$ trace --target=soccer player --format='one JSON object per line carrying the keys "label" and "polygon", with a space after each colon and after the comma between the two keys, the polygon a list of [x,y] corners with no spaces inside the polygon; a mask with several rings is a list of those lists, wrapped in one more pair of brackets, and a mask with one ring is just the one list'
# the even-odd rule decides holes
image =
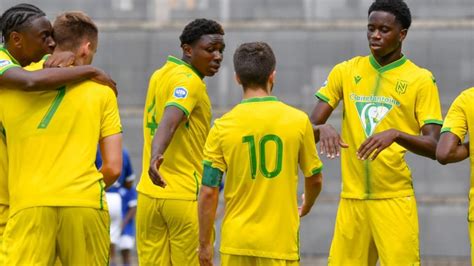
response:
{"label": "soccer player", "polygon": [[122,258],[122,263],[127,266],[132,265],[131,256],[132,249],[134,248],[135,238],[135,218],[137,206],[137,193],[135,187],[128,188],[122,188],[118,191],[122,197],[122,209],[123,219],[121,225],[121,233],[120,240],[118,245]]}
{"label": "soccer player", "polygon": [[[471,187],[469,193],[469,198],[472,199],[474,194],[474,165],[473,160],[474,148],[469,144],[474,138],[473,134],[469,134],[469,141],[465,142],[465,138],[469,131],[471,131],[474,126],[474,111],[472,104],[474,97],[474,87],[464,91],[455,99],[450,108],[444,121],[439,142],[437,146],[436,157],[439,162],[444,165],[449,163],[453,163],[461,161],[469,157],[471,158]],[[470,240],[471,242],[471,263],[474,264],[474,250],[473,246],[474,238],[474,215],[473,208],[474,204],[471,199],[469,203],[468,219]]]}
{"label": "soccer player", "polygon": [[210,128],[211,114],[211,104],[203,78],[217,74],[223,57],[224,43],[223,37],[224,31],[220,24],[212,20],[204,19],[196,19],[185,26],[181,36],[182,60],[169,55],[166,64],[151,75],[144,112],[144,128],[143,171],[137,188],[138,194],[137,217],[137,250],[140,265],[198,265],[197,253],[198,241],[197,198],[202,172],[203,147]]}
{"label": "soccer player", "polygon": [[[261,42],[241,44],[235,52],[233,59],[237,82],[244,88],[243,100],[229,112],[215,122],[206,141],[204,153],[204,170],[199,200],[199,257],[201,265],[212,265],[213,244],[211,239],[218,200],[219,188],[223,173],[226,172],[226,183],[224,187],[225,211],[222,227],[221,245],[220,249],[222,265],[299,265],[299,219],[310,211],[321,189],[322,181],[322,164],[317,154],[311,122],[306,114],[281,102],[271,94],[275,79],[275,58],[272,50],[268,44]],[[303,202],[298,210],[297,202],[298,164],[306,178]]]}
{"label": "soccer player", "polygon": [[[121,242],[123,218],[123,206],[129,204],[124,202],[124,197],[127,197],[125,191],[132,189],[133,183],[135,179],[135,175],[131,164],[131,160],[128,151],[124,148],[122,151],[122,168],[120,176],[113,185],[106,190],[106,196],[109,210],[110,220],[110,238],[111,242],[110,249],[110,262],[112,265],[116,265],[115,251],[117,246]],[[98,149],[95,164],[99,170],[102,165],[102,157]],[[136,206],[136,196],[134,203]],[[122,189],[126,190],[122,191]]]}
{"label": "soccer player", "polygon": [[[410,11],[404,0],[377,0],[371,4],[368,13],[367,37],[371,54],[367,56],[359,56],[336,65],[330,73],[327,81],[315,95],[319,100],[311,114],[312,122],[317,125],[315,133],[319,139],[321,152],[332,158],[339,156],[341,146],[342,190],[329,257],[329,265],[374,265],[379,257],[382,265],[416,265],[420,264],[418,219],[411,174],[404,157],[407,150],[422,156],[435,159],[435,152],[442,121],[438,91],[434,77],[428,70],[419,67],[404,56],[402,52],[402,44],[406,37],[411,23]],[[326,122],[331,114],[341,100],[343,102],[342,137]]]}
{"label": "soccer player", "polygon": [[[94,265],[107,263],[109,250],[109,218],[104,190],[113,183],[120,173],[121,165],[121,128],[116,97],[110,89],[93,81],[86,81],[65,86],[56,91],[29,92],[14,90],[0,90],[0,120],[6,132],[9,169],[10,215],[4,237],[4,245],[6,253],[6,265],[34,264],[50,266],[58,255],[63,265]],[[54,53],[69,50],[75,54],[75,65],[86,65],[91,63],[97,48],[98,31],[93,22],[83,12],[68,12],[59,16],[54,23],[54,29],[57,46]],[[99,142],[103,158],[103,163],[100,173],[93,163],[97,147]],[[31,68],[43,67],[41,62]]]}
{"label": "soccer player", "polygon": [[[88,78],[94,78],[98,81],[115,88],[115,83],[111,80],[109,76],[102,71],[91,66],[82,66],[74,68],[54,68],[29,72],[21,68],[41,59],[45,55],[52,52],[55,45],[52,35],[52,27],[50,23],[47,19],[44,12],[35,6],[28,4],[18,4],[6,10],[2,15],[0,19],[0,28],[4,45],[0,49],[0,89],[43,90],[55,90],[59,87],[69,82],[78,81]],[[8,217],[7,160],[6,146],[5,142],[0,141],[0,237],[0,244]],[[69,59],[61,56],[65,54],[72,54],[70,51],[65,53],[57,53],[53,56],[49,57],[45,64],[53,67],[70,64]],[[3,260],[3,253],[0,252],[0,264]],[[2,128],[0,132],[5,132]]]}

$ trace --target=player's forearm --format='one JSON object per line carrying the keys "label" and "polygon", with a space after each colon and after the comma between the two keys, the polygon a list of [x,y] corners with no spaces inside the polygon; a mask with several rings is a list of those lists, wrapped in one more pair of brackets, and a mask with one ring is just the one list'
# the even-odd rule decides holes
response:
{"label": "player's forearm", "polygon": [[123,224],[126,225],[135,217],[136,211],[136,207],[133,207],[129,209],[125,216],[123,220]]}
{"label": "player's forearm", "polygon": [[437,161],[444,165],[449,163],[453,163],[461,161],[469,157],[469,143],[464,143],[456,144],[451,147],[441,147],[442,143],[440,141],[440,144],[436,152]]}
{"label": "player's forearm", "polygon": [[305,197],[304,206],[305,204],[308,209],[311,209],[320,193],[322,189],[322,175],[323,174],[319,173],[315,175],[310,177],[305,178],[305,188],[304,193]]}
{"label": "player's forearm", "polygon": [[165,108],[165,112],[156,132],[152,142],[152,154],[151,161],[153,161],[164,154],[172,139],[178,127],[182,120],[184,115],[182,111],[173,106]]}
{"label": "player's forearm", "polygon": [[2,83],[11,87],[27,91],[55,90],[62,86],[73,82],[77,82],[94,77],[97,73],[97,69],[89,65],[82,66],[63,68],[50,68],[34,71],[27,71],[19,68],[15,69],[11,69],[7,71],[2,79]]}
{"label": "player's forearm", "polygon": [[198,208],[199,230],[199,238],[200,246],[204,246],[212,244],[211,241],[212,234],[215,217],[218,201],[218,195],[219,193],[218,188],[213,188],[205,186],[202,186],[199,196],[198,203]]}
{"label": "player's forearm", "polygon": [[412,135],[399,131],[398,135],[394,141],[403,147],[404,147],[408,150],[416,154],[433,159],[436,159],[436,149],[438,141],[434,137],[430,136],[416,136]]}

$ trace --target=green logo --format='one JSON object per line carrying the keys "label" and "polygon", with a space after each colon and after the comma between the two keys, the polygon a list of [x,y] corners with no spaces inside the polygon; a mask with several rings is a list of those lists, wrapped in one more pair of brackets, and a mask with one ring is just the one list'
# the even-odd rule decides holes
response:
{"label": "green logo", "polygon": [[359,76],[355,76],[354,78],[355,84],[358,84],[362,78]]}
{"label": "green logo", "polygon": [[151,105],[147,108],[147,123],[146,127],[150,129],[150,134],[153,138],[158,127],[158,124],[156,120],[155,113],[156,109],[155,104],[155,99],[153,99],[153,101]]}
{"label": "green logo", "polygon": [[408,82],[407,81],[399,80],[398,80],[396,84],[396,85],[395,89],[398,94],[404,94],[406,91],[408,86]]}
{"label": "green logo", "polygon": [[358,113],[362,126],[367,137],[371,136],[375,130],[376,127],[389,112],[392,109],[393,105],[387,103],[367,102],[355,102]]}

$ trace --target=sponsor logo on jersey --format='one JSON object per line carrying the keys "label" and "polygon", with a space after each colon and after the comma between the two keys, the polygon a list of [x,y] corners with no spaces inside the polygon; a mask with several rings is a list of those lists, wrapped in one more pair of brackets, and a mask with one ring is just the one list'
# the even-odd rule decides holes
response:
{"label": "sponsor logo on jersey", "polygon": [[176,89],[175,87],[174,93],[174,97],[180,99],[185,99],[187,97],[188,93],[188,91],[183,87],[177,87]]}
{"label": "sponsor logo on jersey", "polygon": [[354,80],[356,85],[360,82],[362,78],[358,75],[354,77]]}
{"label": "sponsor logo on jersey", "polygon": [[396,92],[401,95],[402,93],[403,95],[406,91],[408,86],[408,82],[403,80],[398,80],[395,87]]}
{"label": "sponsor logo on jersey", "polygon": [[361,124],[367,137],[371,136],[374,132],[377,126],[387,115],[393,108],[395,106],[400,106],[400,103],[396,100],[390,97],[380,96],[360,96],[355,94],[351,94],[350,98],[355,104]]}
{"label": "sponsor logo on jersey", "polygon": [[12,62],[8,60],[4,59],[2,60],[0,60],[0,67],[2,67],[12,64]]}

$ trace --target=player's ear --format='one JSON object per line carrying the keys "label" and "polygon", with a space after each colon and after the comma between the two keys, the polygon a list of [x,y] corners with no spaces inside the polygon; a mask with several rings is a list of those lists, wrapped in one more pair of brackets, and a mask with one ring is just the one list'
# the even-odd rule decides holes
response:
{"label": "player's ear", "polygon": [[400,42],[403,42],[407,35],[408,31],[408,29],[402,29],[400,32],[400,39],[399,37]]}
{"label": "player's ear", "polygon": [[269,76],[268,81],[272,84],[274,83],[276,75],[276,70],[274,70]]}
{"label": "player's ear", "polygon": [[9,38],[14,46],[18,48],[22,48],[22,43],[23,37],[20,32],[13,31],[12,33],[11,31]]}
{"label": "player's ear", "polygon": [[236,82],[240,85],[242,85],[242,83],[238,75],[236,75],[238,74],[234,72],[234,77]]}
{"label": "player's ear", "polygon": [[192,54],[192,46],[188,44],[184,44],[181,46],[183,51],[183,55],[186,57],[191,58]]}

